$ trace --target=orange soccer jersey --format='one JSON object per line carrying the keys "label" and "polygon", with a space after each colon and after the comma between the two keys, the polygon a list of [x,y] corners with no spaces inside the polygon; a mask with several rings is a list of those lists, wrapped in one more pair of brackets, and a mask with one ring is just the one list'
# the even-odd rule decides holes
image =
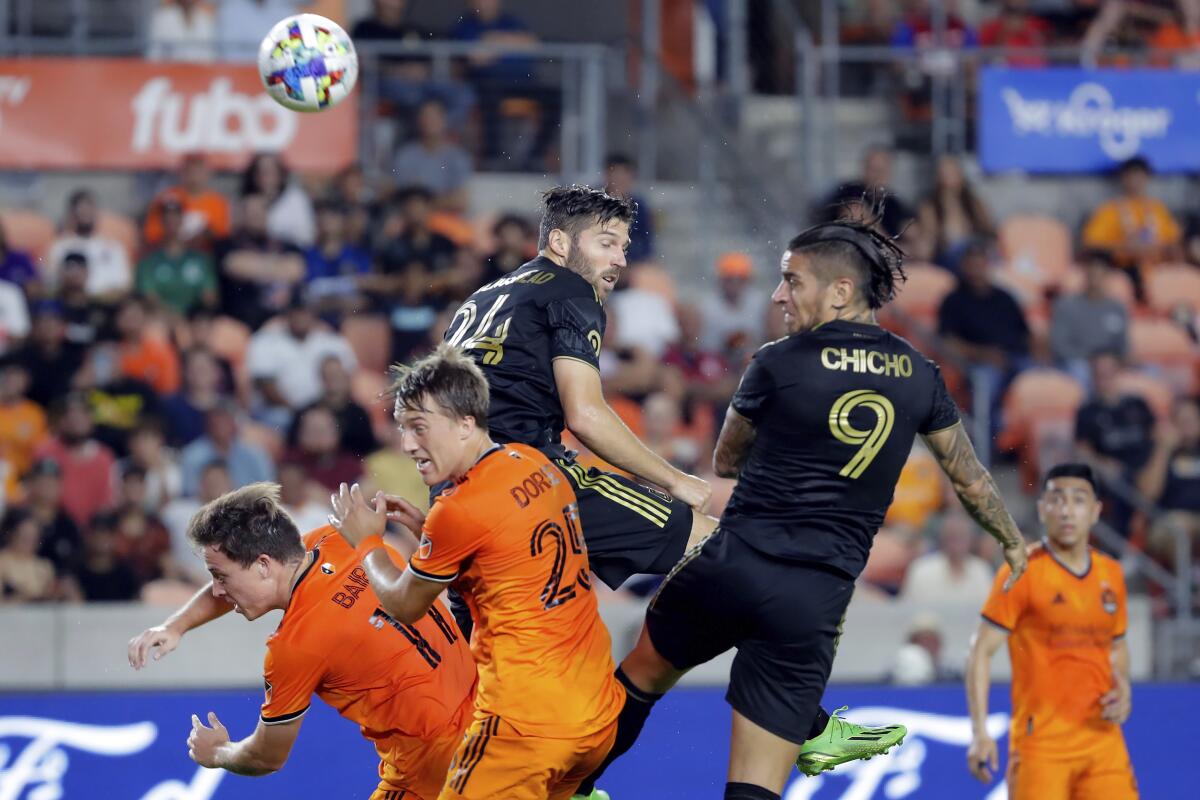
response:
{"label": "orange soccer jersey", "polygon": [[1108,738],[1120,735],[1119,726],[1102,718],[1100,698],[1114,687],[1111,647],[1127,631],[1126,590],[1120,563],[1092,549],[1089,567],[1081,576],[1072,572],[1043,545],[1031,550],[1027,572],[1006,594],[1001,588],[1011,572],[1006,565],[999,572],[982,613],[985,620],[1010,632],[1008,647],[1013,668],[1010,750],[1047,755],[1071,755],[1085,751]]}
{"label": "orange soccer jersey", "polygon": [[[298,581],[277,630],[268,638],[264,672],[266,698],[260,715],[264,724],[277,724],[297,719],[307,711],[314,693],[348,719],[360,725],[363,736],[373,741],[380,756],[381,789],[407,791],[426,800],[436,798],[461,735],[471,718],[475,669],[468,649],[447,609],[437,601],[426,616],[414,625],[399,624],[383,611],[352,548],[328,525],[305,534],[305,545],[316,557]],[[391,559],[402,565],[402,556],[390,550]]]}
{"label": "orange soccer jersey", "polygon": [[522,736],[568,739],[598,733],[616,720],[624,701],[623,690],[613,676],[610,638],[599,616],[573,491],[555,467],[538,450],[521,444],[501,445],[484,456],[461,480],[438,498],[425,522],[421,545],[408,566],[421,578],[454,584],[463,594],[477,624],[471,645],[479,668],[475,718],[499,717]]}

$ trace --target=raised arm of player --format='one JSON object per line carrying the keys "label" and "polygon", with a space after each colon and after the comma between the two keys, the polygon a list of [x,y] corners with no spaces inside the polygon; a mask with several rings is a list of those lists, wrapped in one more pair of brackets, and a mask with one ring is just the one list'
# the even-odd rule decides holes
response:
{"label": "raised arm of player", "polygon": [[179,609],[167,618],[162,624],[150,628],[131,639],[128,645],[128,659],[131,667],[138,671],[147,665],[147,659],[159,660],[174,650],[185,633],[220,617],[232,610],[232,606],[227,602],[215,597],[212,592],[211,580]]}
{"label": "raised arm of player", "polygon": [[993,478],[980,462],[963,426],[960,422],[947,429],[928,434],[923,437],[949,479],[963,507],[976,522],[1002,545],[1005,558],[1013,572],[1005,586],[1006,591],[1026,569],[1027,557],[1025,541],[1007,509]]}
{"label": "raised arm of player", "polygon": [[[402,569],[394,563],[384,546],[381,538],[390,515],[411,530],[421,531],[425,515],[402,498],[387,496],[382,492],[376,493],[373,506],[366,501],[358,484],[349,487],[343,482],[338,493],[331,495],[333,513],[328,520],[358,553],[372,588],[387,614],[402,624],[413,624],[428,612],[445,587],[443,583],[423,579],[408,569]],[[389,515],[388,507],[396,509]]]}
{"label": "raised arm of player", "polygon": [[719,476],[727,478],[737,478],[756,436],[756,431],[751,421],[739,414],[731,405],[727,410],[723,425],[714,451],[713,460],[714,472]]}
{"label": "raised arm of player", "polygon": [[987,730],[988,698],[990,687],[990,667],[993,656],[1005,641],[1008,632],[986,621],[982,621],[971,643],[968,659],[966,675],[966,689],[972,728],[972,740],[968,752],[968,766],[972,774],[983,783],[990,783],[1000,764],[997,744]]}
{"label": "raised arm of player", "polygon": [[556,386],[565,414],[567,427],[585,445],[605,461],[642,479],[660,486],[698,511],[704,512],[713,491],[706,481],[678,470],[643,444],[629,429],[605,401],[599,372],[589,364],[571,358],[556,358],[553,363]]}
{"label": "raised arm of player", "polygon": [[260,720],[251,736],[236,742],[231,742],[227,730],[214,713],[209,711],[207,727],[196,715],[192,715],[192,731],[188,738],[189,757],[201,766],[214,769],[223,769],[235,774],[247,776],[263,776],[277,771],[284,766],[298,735],[302,717],[284,723],[267,725]]}

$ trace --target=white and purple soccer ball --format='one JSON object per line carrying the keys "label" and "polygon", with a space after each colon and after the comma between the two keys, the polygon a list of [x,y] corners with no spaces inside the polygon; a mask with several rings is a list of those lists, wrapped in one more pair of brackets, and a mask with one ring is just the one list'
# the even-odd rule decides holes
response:
{"label": "white and purple soccer ball", "polygon": [[319,15],[305,13],[285,18],[275,25],[261,42],[258,58],[260,76],[268,94],[281,105],[293,111],[306,112],[323,111],[339,103],[353,90],[358,74],[358,58],[349,35],[335,22]]}

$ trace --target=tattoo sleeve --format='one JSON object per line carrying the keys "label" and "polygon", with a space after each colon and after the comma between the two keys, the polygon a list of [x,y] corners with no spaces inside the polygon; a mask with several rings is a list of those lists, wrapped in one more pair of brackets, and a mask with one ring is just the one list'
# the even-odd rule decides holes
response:
{"label": "tattoo sleeve", "polygon": [[744,464],[756,436],[756,430],[751,422],[730,407],[727,412],[714,452],[713,463],[715,473],[721,477],[736,478]]}
{"label": "tattoo sleeve", "polygon": [[1023,537],[1007,509],[993,478],[979,461],[974,449],[962,425],[958,424],[949,429],[924,437],[951,482],[962,505],[975,522],[1006,547],[1023,543]]}

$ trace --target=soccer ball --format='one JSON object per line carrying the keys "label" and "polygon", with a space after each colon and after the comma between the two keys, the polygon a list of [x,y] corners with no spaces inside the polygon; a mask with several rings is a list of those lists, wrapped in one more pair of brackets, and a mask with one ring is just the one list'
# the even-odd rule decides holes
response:
{"label": "soccer ball", "polygon": [[263,40],[259,48],[258,63],[261,78],[268,94],[281,105],[294,111],[315,112],[330,108],[348,96],[356,82],[358,74],[358,59],[351,38],[338,24],[322,16],[305,13],[286,18],[277,23]]}

